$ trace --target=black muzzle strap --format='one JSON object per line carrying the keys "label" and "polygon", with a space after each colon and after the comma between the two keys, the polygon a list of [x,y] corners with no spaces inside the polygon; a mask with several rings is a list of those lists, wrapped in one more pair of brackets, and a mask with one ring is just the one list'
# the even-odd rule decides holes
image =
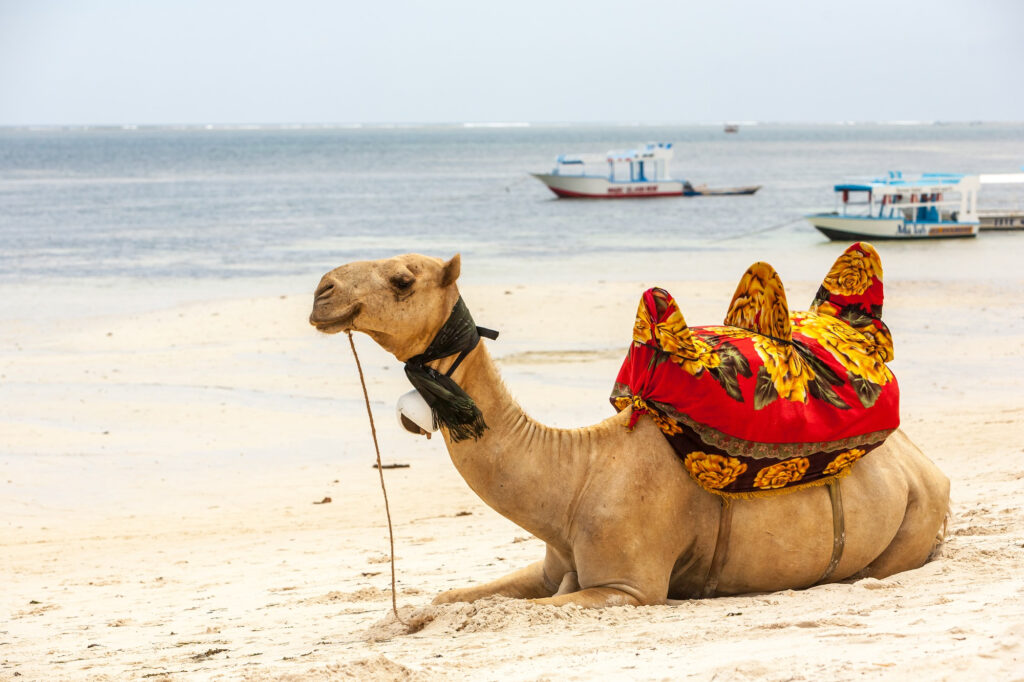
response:
{"label": "black muzzle strap", "polygon": [[[407,360],[405,364],[405,372],[411,384],[419,392],[430,407],[437,425],[447,428],[453,443],[469,438],[478,439],[487,427],[481,412],[472,399],[450,376],[479,342],[481,336],[491,339],[498,338],[498,332],[476,326],[461,296],[453,308],[447,320],[424,352]],[[443,374],[425,363],[455,354],[459,355],[447,372]]]}

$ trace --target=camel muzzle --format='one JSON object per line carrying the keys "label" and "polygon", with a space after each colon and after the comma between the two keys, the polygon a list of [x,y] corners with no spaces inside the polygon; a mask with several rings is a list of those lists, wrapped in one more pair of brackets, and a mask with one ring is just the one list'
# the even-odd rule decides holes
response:
{"label": "camel muzzle", "polygon": [[318,296],[308,321],[321,332],[330,334],[352,330],[352,324],[361,311],[363,305],[359,303],[353,304],[340,313],[332,315],[330,310],[322,310],[327,307],[329,297],[320,301]]}

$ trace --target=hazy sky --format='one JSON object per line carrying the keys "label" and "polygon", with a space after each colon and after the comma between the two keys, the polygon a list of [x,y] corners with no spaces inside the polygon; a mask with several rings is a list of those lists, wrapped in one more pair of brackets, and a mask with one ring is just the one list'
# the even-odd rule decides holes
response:
{"label": "hazy sky", "polygon": [[380,0],[245,0],[0,0],[0,125],[53,124],[441,122],[482,121],[628,121],[677,123],[728,120],[811,121],[866,120],[1024,120],[1024,2],[1010,0],[927,1],[733,0],[585,0],[434,0],[427,2]]}

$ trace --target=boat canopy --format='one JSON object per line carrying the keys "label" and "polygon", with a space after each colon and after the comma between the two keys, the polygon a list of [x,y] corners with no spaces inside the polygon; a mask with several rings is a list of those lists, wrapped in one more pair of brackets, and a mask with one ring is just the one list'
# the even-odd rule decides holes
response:
{"label": "boat canopy", "polygon": [[980,174],[979,179],[982,184],[1013,184],[1024,183],[1024,173],[1009,173],[1007,174]]}
{"label": "boat canopy", "polygon": [[598,154],[584,154],[568,155],[564,154],[557,157],[556,162],[561,165],[580,165],[604,163],[608,161],[607,156]]}
{"label": "boat canopy", "polygon": [[556,162],[561,165],[580,165],[606,163],[631,163],[640,161],[667,160],[673,157],[672,143],[649,143],[637,149],[617,150],[612,150],[604,154],[564,154],[557,157]]}
{"label": "boat canopy", "polygon": [[[587,166],[607,164],[606,177],[613,182],[662,182],[670,179],[668,175],[668,162],[673,156],[672,143],[648,143],[636,149],[610,151],[605,154],[566,154],[558,156],[552,174],[557,175],[567,174],[584,175],[588,174]],[[563,174],[563,170],[571,171]]]}
{"label": "boat canopy", "polygon": [[[848,207],[863,207],[867,211],[861,216],[877,219],[901,218],[907,221],[935,223],[944,222],[971,222],[977,220],[977,195],[980,187],[979,176],[947,173],[929,173],[905,177],[899,172],[889,172],[888,176],[864,182],[846,182],[834,186],[837,199],[837,209],[833,215],[849,216]],[[853,192],[867,193],[862,201],[850,201]]]}
{"label": "boat canopy", "polygon": [[946,173],[926,173],[916,176],[905,177],[899,172],[890,172],[887,177],[875,179],[867,182],[855,182],[838,184],[833,187],[835,192],[868,192],[879,195],[898,195],[947,192],[952,191],[969,191],[978,187],[980,176]]}
{"label": "boat canopy", "polygon": [[615,150],[607,152],[607,160],[611,162],[630,162],[656,160],[667,160],[673,157],[672,143],[649,143],[638,149],[619,150]]}

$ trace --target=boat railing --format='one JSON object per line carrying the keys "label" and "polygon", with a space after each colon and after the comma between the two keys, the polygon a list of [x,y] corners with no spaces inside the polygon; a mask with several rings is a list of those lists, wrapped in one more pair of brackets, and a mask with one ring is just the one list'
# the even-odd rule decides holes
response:
{"label": "boat railing", "polygon": [[[673,157],[672,143],[649,143],[640,149],[620,150],[613,150],[603,154],[567,154],[558,156],[552,174],[559,175],[590,177],[604,177],[613,182],[657,182],[669,179],[668,170],[668,160]],[[604,172],[594,172],[596,167],[603,167]]]}
{"label": "boat railing", "polygon": [[[837,210],[841,215],[886,218],[894,218],[903,217],[904,220],[912,222],[943,222],[947,220],[953,220],[965,210],[962,197],[934,200],[907,200],[898,195],[883,195],[883,201],[871,199],[863,201],[853,201],[841,202],[841,210]],[[860,210],[849,210],[852,208]]]}

